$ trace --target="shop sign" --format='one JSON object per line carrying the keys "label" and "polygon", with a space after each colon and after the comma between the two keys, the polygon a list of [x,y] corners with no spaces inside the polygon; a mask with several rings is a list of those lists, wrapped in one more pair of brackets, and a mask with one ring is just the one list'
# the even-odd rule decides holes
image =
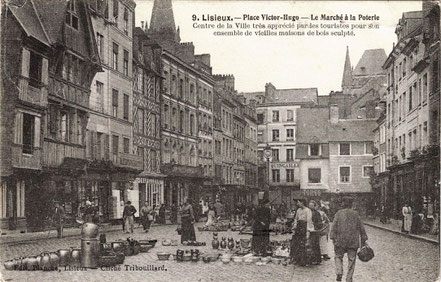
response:
{"label": "shop sign", "polygon": [[298,162],[292,162],[288,163],[271,163],[271,167],[272,169],[289,168],[295,168],[299,166]]}
{"label": "shop sign", "polygon": [[314,197],[321,196],[321,195],[323,191],[324,190],[318,189],[304,189],[303,191],[302,189],[302,194],[307,197]]}

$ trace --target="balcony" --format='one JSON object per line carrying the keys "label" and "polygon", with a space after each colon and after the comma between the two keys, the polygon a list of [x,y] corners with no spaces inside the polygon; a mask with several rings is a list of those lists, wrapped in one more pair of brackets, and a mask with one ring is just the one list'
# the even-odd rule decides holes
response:
{"label": "balcony", "polygon": [[63,162],[65,158],[85,159],[85,147],[80,145],[76,145],[48,139],[45,139],[43,146],[43,167],[59,167]]}
{"label": "balcony", "polygon": [[43,107],[47,107],[47,91],[46,87],[42,85],[38,87],[30,85],[29,82],[29,78],[21,77],[19,79],[19,99],[22,101]]}
{"label": "balcony", "polygon": [[88,108],[89,106],[89,90],[85,89],[74,84],[70,82],[57,78],[49,77],[49,85],[48,87],[50,96],[53,95],[78,105]]}
{"label": "balcony", "polygon": [[32,150],[32,154],[27,154],[23,153],[23,145],[17,144],[12,144],[12,166],[15,168],[32,169],[37,170],[41,170],[42,166],[41,165],[41,148],[33,148]]}
{"label": "balcony", "polygon": [[203,168],[201,167],[196,167],[184,165],[174,164],[163,164],[161,168],[161,172],[167,175],[172,176],[190,177],[195,178],[203,178]]}

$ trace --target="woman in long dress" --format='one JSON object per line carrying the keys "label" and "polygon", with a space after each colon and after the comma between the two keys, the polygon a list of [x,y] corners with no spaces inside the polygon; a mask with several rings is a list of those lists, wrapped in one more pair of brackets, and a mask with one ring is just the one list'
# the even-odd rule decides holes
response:
{"label": "woman in long dress", "polygon": [[314,232],[311,232],[310,241],[312,249],[311,262],[313,264],[321,264],[320,240],[320,235],[319,231],[323,228],[322,219],[320,214],[317,209],[318,209],[318,206],[316,202],[312,200],[309,204],[309,208],[311,209],[312,213],[312,220],[314,227]]}
{"label": "woman in long dress", "polygon": [[194,225],[193,225],[195,221],[193,210],[191,203],[191,199],[187,199],[184,205],[180,210],[181,214],[181,244],[185,241],[196,241],[195,231],[194,229]]}
{"label": "woman in long dress", "polygon": [[403,221],[403,230],[408,233],[411,231],[412,221],[412,211],[411,207],[407,204],[406,203],[402,209]]}
{"label": "woman in long dress", "polygon": [[312,221],[312,213],[310,209],[306,205],[307,203],[305,199],[298,199],[297,202],[298,209],[296,213],[292,229],[293,233],[291,248],[291,256],[293,263],[297,264],[301,266],[307,266],[308,262],[306,250],[306,244],[309,237],[310,232],[314,229]]}
{"label": "woman in long dress", "polygon": [[320,214],[322,219],[323,228],[323,235],[320,236],[320,251],[322,256],[324,260],[329,260],[330,258],[328,254],[328,238],[329,226],[330,222],[328,217],[326,213],[325,212],[325,208],[321,207],[319,211]]}
{"label": "woman in long dress", "polygon": [[207,218],[207,222],[203,225],[206,226],[208,226],[207,227],[212,225],[216,222],[216,218],[214,208],[212,204],[209,204],[208,209]]}

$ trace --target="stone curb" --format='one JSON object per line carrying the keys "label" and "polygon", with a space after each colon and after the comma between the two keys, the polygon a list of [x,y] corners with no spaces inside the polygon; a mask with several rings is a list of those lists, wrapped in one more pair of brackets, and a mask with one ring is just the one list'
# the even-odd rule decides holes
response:
{"label": "stone curb", "polygon": [[370,223],[366,222],[364,222],[365,225],[379,229],[380,229],[394,233],[408,238],[415,239],[422,241],[428,242],[434,244],[439,245],[439,241],[435,240],[421,236],[416,235],[412,234],[403,233],[399,231],[393,230],[385,227]]}

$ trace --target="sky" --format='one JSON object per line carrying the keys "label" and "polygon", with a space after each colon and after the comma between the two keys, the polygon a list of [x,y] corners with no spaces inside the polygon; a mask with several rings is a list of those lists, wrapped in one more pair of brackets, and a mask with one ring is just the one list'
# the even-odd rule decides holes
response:
{"label": "sky", "polygon": [[[331,90],[340,91],[346,50],[348,45],[352,67],[354,67],[365,50],[383,48],[388,56],[396,39],[395,28],[403,12],[421,10],[422,6],[421,1],[326,1],[220,1],[211,0],[201,1],[173,0],[173,8],[176,26],[180,27],[181,42],[193,42],[196,54],[210,53],[213,74],[234,74],[237,91],[244,92],[264,91],[266,83],[270,82],[278,89],[316,87],[320,95],[327,95]],[[310,18],[311,14],[318,15],[325,14],[330,15],[345,14],[378,16],[379,29],[355,29],[355,36],[348,37],[328,36],[301,37],[297,36],[242,36],[238,37],[214,36],[212,29],[193,28],[193,14],[200,19],[206,14],[229,15],[242,18],[244,14],[254,15],[269,14],[284,14]],[[153,0],[137,0],[135,14],[136,26],[141,26],[141,21],[150,22]],[[288,22],[265,21],[259,20],[254,23],[290,23]],[[295,22],[296,23],[312,23],[309,19]],[[317,23],[330,24],[336,21],[318,21]],[[245,23],[253,24],[253,20]],[[209,22],[216,24],[220,22]]]}

